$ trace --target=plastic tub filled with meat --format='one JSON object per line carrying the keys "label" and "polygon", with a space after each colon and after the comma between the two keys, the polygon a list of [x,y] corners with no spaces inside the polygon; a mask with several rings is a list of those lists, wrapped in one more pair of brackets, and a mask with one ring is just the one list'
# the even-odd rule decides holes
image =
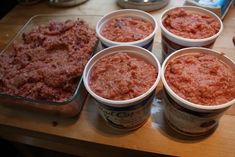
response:
{"label": "plastic tub filled with meat", "polygon": [[201,48],[194,47],[190,48],[186,48],[176,51],[166,58],[162,66],[162,81],[164,86],[166,102],[164,114],[169,125],[175,130],[183,134],[191,136],[203,136],[212,133],[216,128],[219,123],[220,118],[229,107],[235,104],[235,63],[222,53],[206,48]]}
{"label": "plastic tub filled with meat", "polygon": [[95,26],[100,16],[58,15],[38,15],[31,18],[1,53],[0,58],[0,104],[2,105],[17,106],[23,108],[39,111],[43,111],[54,114],[69,117],[77,115],[81,109],[87,93],[82,83],[82,77],[83,69],[96,48],[98,40],[95,35]]}
{"label": "plastic tub filled with meat", "polygon": [[123,10],[119,10],[111,12],[103,16],[99,21],[96,26],[96,32],[101,42],[102,48],[107,48],[112,46],[121,45],[134,45],[142,47],[150,51],[152,50],[153,43],[155,34],[158,27],[156,22],[153,16],[150,14],[146,12],[140,10],[130,9],[121,9]]}
{"label": "plastic tub filled with meat", "polygon": [[150,111],[155,89],[160,79],[160,64],[156,57],[149,51],[143,48],[136,46],[115,46],[103,50],[96,54],[87,64],[84,71],[83,78],[84,83],[87,90],[98,102],[98,109],[101,115],[110,126],[120,130],[127,131],[136,129],[142,126],[148,119],[150,115]]}
{"label": "plastic tub filled with meat", "polygon": [[159,24],[161,28],[162,38],[162,47],[164,52],[164,56],[166,57],[175,51],[183,48],[190,47],[200,47],[211,48],[219,35],[220,35],[223,29],[223,24],[221,20],[217,15],[210,11],[199,7],[189,6],[184,6],[178,7],[171,8],[163,12],[160,18]]}

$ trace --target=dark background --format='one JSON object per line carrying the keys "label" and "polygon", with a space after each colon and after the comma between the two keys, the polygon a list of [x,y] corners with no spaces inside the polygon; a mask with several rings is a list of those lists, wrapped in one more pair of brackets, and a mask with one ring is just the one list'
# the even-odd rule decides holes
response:
{"label": "dark background", "polygon": [[17,6],[18,1],[17,3],[17,0],[0,0],[0,19],[6,15],[16,4]]}
{"label": "dark background", "polygon": [[0,138],[0,156],[3,157],[77,157],[75,156],[63,153],[53,151],[40,148],[31,146],[18,143],[14,142],[7,141]]}

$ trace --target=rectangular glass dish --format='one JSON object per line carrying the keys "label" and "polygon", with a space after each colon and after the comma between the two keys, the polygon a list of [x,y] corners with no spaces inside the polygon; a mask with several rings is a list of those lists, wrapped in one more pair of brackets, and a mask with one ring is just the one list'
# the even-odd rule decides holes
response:
{"label": "rectangular glass dish", "polygon": [[[14,96],[3,93],[0,93],[0,105],[12,106],[15,107],[44,112],[61,116],[70,117],[71,117],[75,116],[79,114],[81,110],[87,95],[87,91],[85,89],[83,84],[82,77],[79,77],[79,81],[78,81],[76,89],[74,93],[70,98],[65,101],[61,102],[54,102],[43,100],[37,100],[24,97],[20,96]],[[88,22],[89,27],[95,29],[96,24],[98,20],[99,20],[101,16],[93,15],[36,15],[29,20],[16,35],[1,52],[0,56],[1,55],[8,52],[12,51],[13,47],[13,43],[16,41],[18,42],[22,42],[22,34],[31,31],[33,27],[44,24],[44,25],[49,23],[49,21],[65,21],[71,19],[71,20],[75,20],[78,18],[84,20],[87,24]],[[97,44],[93,50],[92,54],[94,54],[96,50],[98,44],[98,40],[97,39]]]}

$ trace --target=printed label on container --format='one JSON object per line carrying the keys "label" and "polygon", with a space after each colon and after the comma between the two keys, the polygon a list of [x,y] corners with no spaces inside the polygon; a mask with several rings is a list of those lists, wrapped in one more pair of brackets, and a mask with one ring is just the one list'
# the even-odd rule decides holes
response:
{"label": "printed label on container", "polygon": [[164,97],[165,104],[165,108],[164,113],[166,118],[168,122],[172,126],[177,130],[178,130],[183,133],[190,135],[200,135],[205,134],[216,127],[218,124],[219,118],[223,115],[223,111],[219,112],[203,113],[196,112],[186,109],[175,103],[168,101],[169,97],[168,95],[168,98]]}
{"label": "printed label on container", "polygon": [[163,55],[164,55],[163,57],[165,58],[175,51],[180,49],[185,47],[176,44],[172,42],[163,35],[162,36],[162,47],[164,52]]}
{"label": "printed label on container", "polygon": [[[150,51],[152,51],[153,43],[154,39],[151,40],[151,41],[146,44],[142,46],[139,46],[146,49]],[[103,49],[110,47],[112,47],[107,45],[101,41],[102,50]],[[138,46],[140,45],[135,45]]]}
{"label": "printed label on container", "polygon": [[150,108],[151,104],[149,103],[150,104],[143,105],[137,108],[131,109],[131,108],[127,111],[125,111],[111,110],[102,105],[99,105],[99,111],[103,118],[111,125],[117,128],[124,129],[129,129],[138,127],[141,125],[146,121],[150,114]]}

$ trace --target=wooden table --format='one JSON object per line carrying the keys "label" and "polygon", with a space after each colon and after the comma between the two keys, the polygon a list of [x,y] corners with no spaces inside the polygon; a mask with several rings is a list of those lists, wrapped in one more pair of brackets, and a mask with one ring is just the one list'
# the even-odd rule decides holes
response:
{"label": "wooden table", "polygon": [[[118,132],[108,127],[98,114],[94,103],[90,103],[93,105],[85,105],[79,117],[71,118],[68,119],[45,115],[38,113],[0,106],[0,137],[6,139],[53,150],[84,156],[136,156],[157,155],[162,154],[166,155],[187,156],[235,156],[235,106],[231,107],[221,119],[219,126],[211,136],[198,140],[189,140],[180,138],[166,133],[161,127],[161,117],[156,117],[155,112],[143,127],[135,131],[127,133]],[[49,14],[47,13],[60,14],[70,13],[77,14],[95,14],[102,15],[113,10],[119,9],[114,0],[91,0],[82,5],[70,8],[57,8],[49,6],[44,2],[31,6],[17,6],[8,14],[4,18],[0,20],[0,49],[3,49],[13,36],[30,17],[39,14]],[[231,39],[235,34],[235,8],[233,5],[224,20],[224,28],[223,32],[214,45],[214,49],[224,52],[235,61],[235,49]],[[183,0],[178,1],[173,1],[164,9],[150,13],[157,19],[162,11],[173,6],[179,6],[183,4]],[[161,40],[159,29],[155,41],[155,45],[159,45]],[[161,85],[157,88],[160,89]]]}

